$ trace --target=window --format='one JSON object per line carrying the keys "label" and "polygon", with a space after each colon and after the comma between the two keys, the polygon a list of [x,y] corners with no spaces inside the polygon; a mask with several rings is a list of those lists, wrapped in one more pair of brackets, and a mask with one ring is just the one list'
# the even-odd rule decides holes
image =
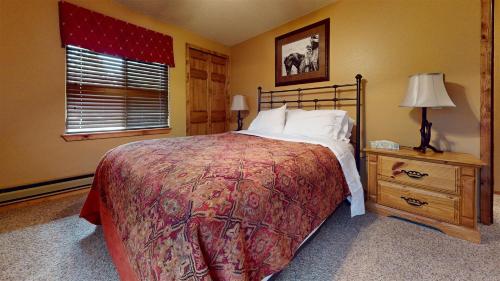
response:
{"label": "window", "polygon": [[66,50],[66,95],[67,99],[66,134],[118,131],[144,129],[169,128],[168,99],[168,66],[163,64],[139,62],[101,54],[86,49],[67,45]]}

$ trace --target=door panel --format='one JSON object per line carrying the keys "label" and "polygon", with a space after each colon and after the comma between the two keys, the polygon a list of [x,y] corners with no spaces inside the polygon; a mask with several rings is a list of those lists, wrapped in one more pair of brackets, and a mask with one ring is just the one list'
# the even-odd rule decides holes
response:
{"label": "door panel", "polygon": [[207,134],[209,131],[208,120],[209,122],[208,101],[208,83],[209,55],[192,49],[189,49],[189,93],[187,109],[188,107],[188,114],[187,135],[196,135]]}
{"label": "door panel", "polygon": [[227,110],[228,98],[227,100],[226,82],[227,64],[227,60],[223,58],[217,56],[211,55],[211,96],[210,101],[211,115],[212,117],[210,121],[211,133],[221,133],[226,131]]}

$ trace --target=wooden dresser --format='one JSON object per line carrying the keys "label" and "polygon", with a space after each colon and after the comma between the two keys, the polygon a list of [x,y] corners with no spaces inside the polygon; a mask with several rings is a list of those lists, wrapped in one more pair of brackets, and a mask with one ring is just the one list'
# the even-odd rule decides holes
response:
{"label": "wooden dresser", "polygon": [[482,165],[480,160],[469,154],[448,152],[436,153],[430,151],[424,154],[404,147],[397,151],[378,149],[365,149],[368,158],[367,209],[382,215],[399,217],[430,226],[436,228],[449,235],[474,242],[480,243],[480,235],[477,225],[477,209],[476,196],[479,177],[479,170]]}

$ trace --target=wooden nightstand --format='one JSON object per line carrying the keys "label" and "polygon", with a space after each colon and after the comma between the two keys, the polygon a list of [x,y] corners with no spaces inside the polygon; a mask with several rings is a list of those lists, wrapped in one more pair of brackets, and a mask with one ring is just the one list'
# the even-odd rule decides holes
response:
{"label": "wooden nightstand", "polygon": [[399,217],[434,227],[449,235],[474,242],[480,243],[480,235],[477,225],[477,210],[476,195],[479,178],[479,169],[483,164],[480,160],[469,154],[448,152],[440,153],[434,153],[430,151],[424,154],[409,148],[404,147],[397,151],[378,149],[365,149],[368,159],[367,209],[382,215]]}

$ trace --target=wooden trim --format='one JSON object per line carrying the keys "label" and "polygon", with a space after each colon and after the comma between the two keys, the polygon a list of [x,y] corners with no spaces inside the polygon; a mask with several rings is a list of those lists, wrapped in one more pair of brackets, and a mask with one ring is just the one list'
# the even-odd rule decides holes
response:
{"label": "wooden trim", "polygon": [[[225,54],[207,49],[194,45],[190,43],[186,43],[186,51],[187,51],[191,48],[192,49],[193,49],[206,53],[222,57],[229,60],[229,56],[226,54]],[[188,52],[185,54],[188,55]]]}
{"label": "wooden trim", "polygon": [[225,79],[226,86],[226,90],[225,94],[226,98],[226,132],[230,130],[231,104],[231,98],[232,98],[230,90],[231,68],[231,61],[229,57],[227,57],[226,72],[226,81]]}
{"label": "wooden trim", "polygon": [[190,125],[191,121],[190,114],[191,116],[190,109],[190,102],[191,104],[190,95],[190,77],[191,73],[190,68],[190,44],[186,43],[185,53],[186,65],[186,78],[185,76],[186,82],[186,102],[185,106],[186,106],[185,110],[186,114],[186,124],[185,133],[188,137],[190,134]]}
{"label": "wooden trim", "polygon": [[377,198],[377,186],[378,164],[378,156],[376,155],[368,154],[368,166],[367,171],[368,175],[367,186],[367,191],[366,195],[367,199],[376,202]]}
{"label": "wooden trim", "polygon": [[207,97],[207,110],[208,122],[207,126],[208,134],[212,134],[212,111],[213,99],[212,101],[213,93],[213,84],[212,77],[214,65],[212,61],[213,56],[209,55],[207,60],[208,64],[207,72],[208,76],[206,80],[206,85],[208,94]]}
{"label": "wooden trim", "polygon": [[389,156],[408,159],[419,160],[424,160],[430,162],[446,164],[457,164],[461,166],[480,167],[484,166],[485,164],[474,156],[466,153],[451,152],[435,153],[431,152],[421,153],[409,147],[402,146],[399,150],[378,149],[370,148],[365,148],[363,151],[374,154],[379,155]]}
{"label": "wooden trim", "polygon": [[493,0],[481,0],[481,23],[480,58],[480,156],[482,161],[486,164],[481,171],[480,190],[480,222],[487,225],[493,224],[493,151],[494,147],[493,140],[493,79],[493,55]]}
{"label": "wooden trim", "polygon": [[158,128],[154,129],[150,129],[128,130],[120,131],[102,132],[84,133],[64,134],[60,136],[67,142],[71,141],[92,140],[96,139],[117,138],[122,137],[141,136],[159,134],[167,134],[171,132],[171,128]]}

